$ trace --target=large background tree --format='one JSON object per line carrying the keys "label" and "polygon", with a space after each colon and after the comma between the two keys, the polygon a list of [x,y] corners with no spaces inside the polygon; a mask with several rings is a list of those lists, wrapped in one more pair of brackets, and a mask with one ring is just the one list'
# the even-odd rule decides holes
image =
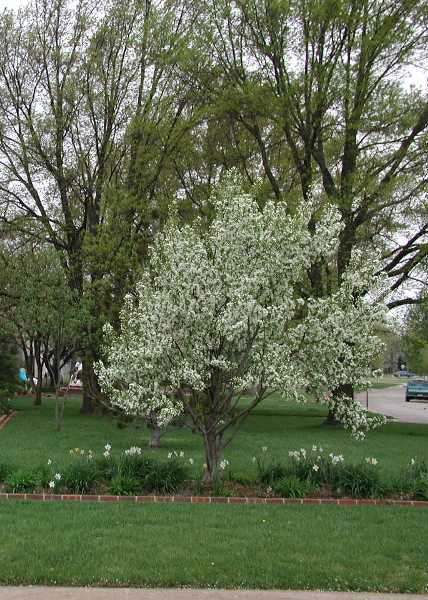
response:
{"label": "large background tree", "polygon": [[51,244],[58,252],[71,289],[86,299],[93,312],[85,338],[88,342],[83,351],[84,412],[92,412],[97,391],[92,365],[97,357],[100,325],[133,282],[135,268],[144,256],[146,246],[162,214],[162,198],[170,198],[175,190],[167,169],[182,129],[188,128],[189,115],[181,116],[187,101],[185,91],[177,76],[177,58],[185,46],[184,38],[190,23],[179,2],[136,1],[131,3],[57,0],[36,0],[16,14],[4,12],[0,22],[2,45],[0,51],[0,208],[3,225],[12,236],[14,232]]}
{"label": "large background tree", "polygon": [[[241,171],[251,180],[261,174],[272,197],[290,204],[304,202],[313,194],[321,196],[340,211],[344,224],[335,264],[320,263],[312,266],[309,276],[313,294],[326,294],[342,277],[354,247],[373,244],[384,249],[384,268],[390,278],[391,291],[403,291],[390,299],[390,308],[415,300],[402,287],[417,270],[427,251],[426,193],[428,182],[426,171],[428,104],[426,93],[410,87],[410,64],[427,65],[428,16],[426,3],[420,0],[336,0],[332,1],[212,0],[203,4],[205,16],[198,21],[201,42],[193,74],[196,91],[208,99],[213,119],[222,119],[225,131],[235,131],[235,155],[241,155]],[[252,137],[252,153],[244,141]]]}

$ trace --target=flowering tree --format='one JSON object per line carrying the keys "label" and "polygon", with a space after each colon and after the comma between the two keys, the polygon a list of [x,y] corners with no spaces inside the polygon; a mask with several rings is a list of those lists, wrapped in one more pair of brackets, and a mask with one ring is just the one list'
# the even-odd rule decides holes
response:
{"label": "flowering tree", "polygon": [[[217,193],[213,201],[215,215],[209,228],[180,226],[173,222],[157,237],[151,255],[150,268],[137,287],[135,295],[127,296],[121,315],[121,331],[116,335],[111,326],[106,325],[106,361],[98,363],[97,372],[101,386],[113,403],[129,413],[144,416],[156,414],[159,424],[166,424],[183,412],[190,418],[192,425],[203,437],[207,465],[205,478],[208,482],[215,475],[224,450],[247,415],[273,391],[281,391],[285,398],[301,399],[304,391],[310,391],[318,401],[332,403],[329,391],[345,383],[360,384],[370,375],[370,361],[380,348],[380,342],[372,332],[382,316],[382,305],[362,299],[362,293],[374,284],[375,262],[355,253],[349,273],[335,292],[324,298],[304,297],[305,277],[314,261],[334,259],[341,223],[335,210],[325,209],[314,233],[308,226],[314,206],[308,206],[290,215],[285,205],[268,202],[262,211],[251,196],[243,193],[237,184],[230,180]],[[357,436],[376,424],[351,398],[336,398],[334,407],[341,419]],[[241,398],[250,386],[256,386],[256,395],[249,401]]]}

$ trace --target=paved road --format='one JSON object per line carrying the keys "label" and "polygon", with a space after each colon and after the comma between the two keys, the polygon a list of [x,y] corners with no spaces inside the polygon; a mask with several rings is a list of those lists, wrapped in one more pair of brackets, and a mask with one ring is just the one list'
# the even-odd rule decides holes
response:
{"label": "paved road", "polygon": [[0,587],[0,600],[428,600],[428,595],[402,594],[359,593],[345,592],[323,592],[289,591],[207,590],[181,589],[134,589],[124,588],[120,589],[104,588],[71,588],[30,586],[32,587]]}
{"label": "paved road", "polygon": [[[401,422],[428,424],[428,400],[413,400],[409,402],[405,402],[405,384],[404,384],[381,389],[371,389],[368,393],[368,406],[369,410],[383,414]],[[362,392],[355,395],[364,407],[366,406],[366,392]]]}

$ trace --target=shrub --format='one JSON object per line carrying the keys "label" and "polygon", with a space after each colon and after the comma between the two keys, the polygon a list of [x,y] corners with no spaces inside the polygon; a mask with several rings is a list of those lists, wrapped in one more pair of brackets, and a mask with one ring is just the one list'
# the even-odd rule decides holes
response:
{"label": "shrub", "polygon": [[76,460],[67,467],[64,473],[63,479],[64,485],[69,492],[82,494],[87,492],[92,489],[97,479],[97,473],[96,466],[91,462],[84,460]]}
{"label": "shrub", "polygon": [[132,477],[124,475],[118,475],[112,479],[110,485],[110,492],[114,495],[133,495],[140,489],[140,485],[138,480]]}
{"label": "shrub", "polygon": [[347,465],[342,467],[338,476],[336,483],[336,488],[338,493],[342,493],[349,494],[353,497],[360,498],[368,498],[383,495],[383,487],[380,481],[379,473],[376,467],[370,464],[364,463],[354,465]]}
{"label": "shrub", "polygon": [[175,492],[181,487],[182,487],[188,476],[187,470],[185,466],[176,460],[169,460],[167,463],[161,463],[153,462],[151,470],[144,476],[143,486],[145,490],[159,492],[167,494]]}
{"label": "shrub", "polygon": [[273,491],[278,495],[289,498],[302,498],[306,496],[310,496],[317,488],[316,484],[315,484],[309,480],[302,480],[294,476],[288,476],[273,482],[272,487]]}
{"label": "shrub", "polygon": [[5,481],[6,487],[7,490],[13,493],[22,493],[33,492],[37,486],[38,482],[36,474],[33,472],[21,470],[12,472],[8,475]]}

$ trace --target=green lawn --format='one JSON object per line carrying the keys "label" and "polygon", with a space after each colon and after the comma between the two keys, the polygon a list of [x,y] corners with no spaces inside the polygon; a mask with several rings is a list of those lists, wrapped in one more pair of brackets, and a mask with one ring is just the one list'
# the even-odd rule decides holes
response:
{"label": "green lawn", "polygon": [[[179,505],[152,505],[1,502],[0,507],[1,538],[0,551],[0,583],[13,584],[115,585],[291,588],[428,592],[428,512],[423,509],[388,507]],[[272,455],[284,459],[290,449],[322,444],[326,452],[343,453],[346,460],[355,461],[370,455],[378,458],[381,469],[397,472],[412,456],[428,459],[428,426],[392,424],[370,434],[365,442],[354,442],[342,428],[324,426],[325,410],[318,406],[287,403],[273,396],[249,418],[226,454],[235,475],[255,476],[251,457],[267,445]],[[0,434],[0,462],[11,462],[18,466],[36,466],[51,457],[59,467],[69,460],[69,449],[76,446],[100,452],[108,441],[116,452],[132,445],[146,446],[150,435],[145,428],[133,425],[119,430],[113,418],[81,416],[79,412],[80,400],[75,398],[66,399],[65,428],[59,434],[54,427],[54,402],[52,398],[44,398],[42,407],[33,407],[29,397],[12,401],[19,413]],[[200,438],[187,430],[176,430],[167,435],[160,451],[146,450],[165,457],[170,450],[181,450],[195,459],[194,474],[200,474],[204,458]]]}
{"label": "green lawn", "polygon": [[[377,431],[371,432],[363,442],[354,441],[346,431],[339,427],[324,426],[325,408],[313,405],[301,405],[285,402],[277,397],[271,397],[250,416],[226,453],[232,472],[236,475],[255,475],[251,457],[260,452],[262,446],[267,446],[271,455],[280,459],[286,458],[289,449],[322,445],[325,452],[342,453],[347,461],[357,461],[367,456],[376,457],[382,469],[396,472],[413,457],[428,459],[428,426],[422,425],[391,423]],[[135,445],[146,446],[149,438],[148,431],[143,427],[130,426],[119,430],[113,418],[81,416],[79,412],[80,400],[75,398],[67,399],[66,403],[64,431],[56,432],[54,426],[54,400],[44,398],[42,407],[33,407],[29,397],[12,401],[19,413],[0,434],[0,462],[9,462],[17,466],[37,466],[50,458],[60,465],[69,461],[69,448],[78,447],[101,452],[105,443],[113,444],[113,452]],[[170,432],[163,440],[164,448],[154,451],[147,448],[147,452],[164,457],[172,450],[184,450],[186,457],[195,458],[194,473],[200,473],[204,460],[200,437],[191,433],[187,428]]]}
{"label": "green lawn", "polygon": [[0,505],[1,534],[0,555],[0,582],[4,584],[36,584],[227,587],[424,592],[428,591],[428,521],[426,510],[394,507],[279,506],[118,505],[8,502]]}

